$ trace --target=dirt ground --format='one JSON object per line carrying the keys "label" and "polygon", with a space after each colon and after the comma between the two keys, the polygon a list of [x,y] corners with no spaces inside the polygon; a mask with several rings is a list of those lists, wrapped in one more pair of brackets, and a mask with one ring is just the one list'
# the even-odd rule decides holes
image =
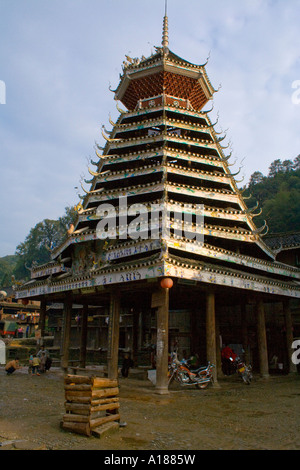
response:
{"label": "dirt ground", "polygon": [[60,422],[64,413],[64,388],[63,375],[61,369],[53,369],[40,376],[29,376],[25,368],[7,376],[2,365],[0,371],[0,450],[18,450],[149,450],[153,451],[162,450],[295,450],[300,449],[300,375],[292,376],[272,376],[268,379],[254,378],[250,386],[244,385],[236,375],[219,380],[219,387],[210,386],[204,390],[193,388],[180,388],[178,384],[171,384],[169,395],[157,395],[151,381],[129,377],[120,379],[120,407],[121,421],[127,425],[114,433],[101,438],[83,436],[67,432],[60,428]]}

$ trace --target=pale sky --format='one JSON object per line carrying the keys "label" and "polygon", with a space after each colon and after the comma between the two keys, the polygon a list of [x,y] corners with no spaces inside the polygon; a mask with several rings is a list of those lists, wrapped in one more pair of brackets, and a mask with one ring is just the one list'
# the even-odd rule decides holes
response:
{"label": "pale sky", "polygon": [[[164,0],[0,0],[0,190],[1,202],[0,257],[14,253],[17,245],[24,240],[32,227],[45,218],[55,219],[64,214],[64,208],[79,202],[76,188],[82,176],[91,179],[87,169],[89,158],[94,156],[94,143],[105,144],[100,128],[103,124],[110,130],[109,114],[114,122],[118,116],[113,93],[109,91],[109,84],[114,89],[118,86],[122,63],[127,54],[133,57],[149,56],[156,46],[161,46]],[[300,88],[300,0],[168,0],[169,34],[169,46],[174,53],[195,64],[203,64],[210,55],[206,69],[213,86],[221,88],[214,98],[214,109],[210,116],[214,118],[219,115],[217,130],[226,130],[226,143],[230,142],[233,150],[232,171],[236,172],[241,164],[245,185],[255,170],[267,175],[271,162],[278,158],[293,160],[300,152],[300,92],[296,96],[295,82]]]}

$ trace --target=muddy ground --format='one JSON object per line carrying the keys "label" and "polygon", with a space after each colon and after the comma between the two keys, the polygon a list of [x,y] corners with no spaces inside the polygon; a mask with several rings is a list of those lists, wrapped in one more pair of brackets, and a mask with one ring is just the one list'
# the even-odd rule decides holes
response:
{"label": "muddy ground", "polygon": [[219,380],[219,387],[209,387],[205,390],[198,390],[194,388],[181,388],[176,384],[172,384],[169,395],[157,395],[151,382],[130,377],[126,379],[120,377],[120,405],[121,421],[127,425],[116,432],[100,439],[66,432],[60,428],[60,422],[64,413],[64,388],[63,375],[60,369],[53,369],[40,376],[29,376],[25,368],[7,376],[2,365],[0,369],[0,450],[24,449],[29,450],[162,450],[282,450],[300,450],[300,376],[272,376],[268,379],[254,378],[250,386],[244,385],[235,375]]}

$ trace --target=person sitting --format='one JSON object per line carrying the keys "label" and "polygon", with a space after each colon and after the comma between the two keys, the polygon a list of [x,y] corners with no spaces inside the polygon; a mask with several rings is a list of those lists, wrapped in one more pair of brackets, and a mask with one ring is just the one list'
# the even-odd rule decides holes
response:
{"label": "person sitting", "polygon": [[19,358],[17,356],[17,358],[8,362],[5,367],[5,371],[7,372],[7,375],[11,375],[16,370],[20,368],[19,362]]}
{"label": "person sitting", "polygon": [[198,354],[192,354],[189,360],[189,363],[192,368],[195,369],[198,367],[199,367],[199,358]]}

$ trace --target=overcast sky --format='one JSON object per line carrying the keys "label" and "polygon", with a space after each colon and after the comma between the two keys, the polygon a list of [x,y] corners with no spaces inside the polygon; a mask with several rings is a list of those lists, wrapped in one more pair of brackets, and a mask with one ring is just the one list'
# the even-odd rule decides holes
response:
{"label": "overcast sky", "polygon": [[[149,56],[156,46],[161,46],[164,0],[0,0],[0,198],[1,202],[0,257],[14,253],[17,245],[24,240],[32,227],[45,218],[55,219],[64,214],[65,207],[79,202],[76,188],[82,176],[90,179],[87,168],[89,158],[94,156],[94,142],[105,143],[101,133],[101,125],[111,128],[108,115],[115,121],[119,114],[109,84],[114,89],[118,85],[121,66],[126,54],[132,57]],[[266,175],[271,162],[278,158],[293,160],[300,152],[300,95],[293,86],[300,86],[300,0],[168,0],[169,48],[180,56],[196,64],[203,64],[210,55],[206,70],[215,88],[222,87],[215,95],[212,118],[219,114],[218,130],[225,130],[233,151],[233,172],[243,165],[241,172],[245,184],[256,169]]]}

